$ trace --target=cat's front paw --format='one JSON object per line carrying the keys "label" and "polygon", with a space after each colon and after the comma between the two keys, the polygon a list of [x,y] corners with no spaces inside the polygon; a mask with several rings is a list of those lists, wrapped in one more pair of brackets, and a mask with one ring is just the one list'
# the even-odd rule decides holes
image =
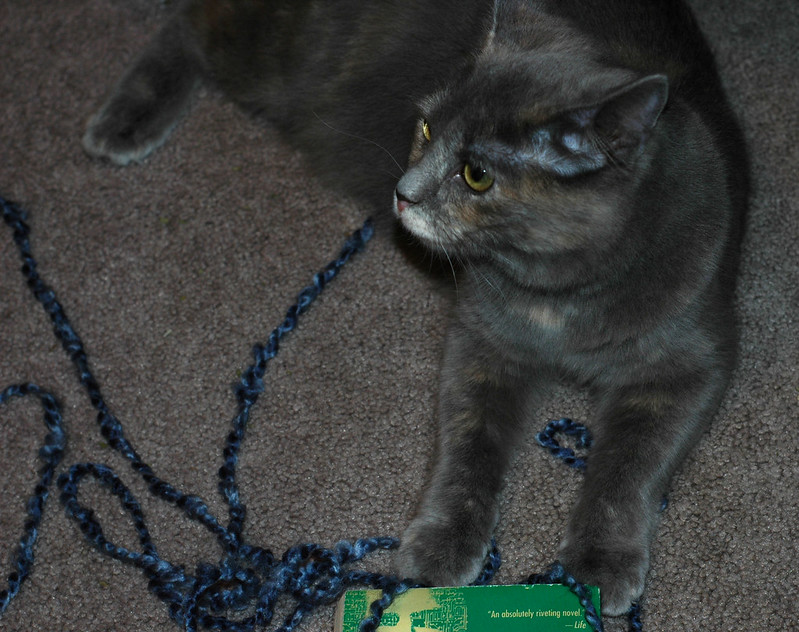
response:
{"label": "cat's front paw", "polygon": [[574,545],[564,542],[560,551],[559,558],[567,572],[574,576],[579,582],[599,586],[601,597],[601,607],[603,615],[618,616],[626,613],[643,592],[646,573],[649,565],[648,553],[645,548],[590,544]]}
{"label": "cat's front paw", "polygon": [[474,581],[481,571],[490,548],[490,539],[462,525],[451,525],[428,517],[420,516],[411,523],[402,536],[395,566],[398,575],[431,586],[444,586],[467,585]]}

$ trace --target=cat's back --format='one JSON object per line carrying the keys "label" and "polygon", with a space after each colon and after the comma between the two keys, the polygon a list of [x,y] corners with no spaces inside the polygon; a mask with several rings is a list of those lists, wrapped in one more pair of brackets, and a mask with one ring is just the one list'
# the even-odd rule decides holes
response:
{"label": "cat's back", "polygon": [[196,0],[193,18],[211,79],[244,108],[265,116],[288,134],[290,141],[303,150],[320,175],[339,188],[345,180],[345,194],[383,207],[390,203],[390,194],[405,165],[418,112],[417,101],[458,78],[479,50],[490,28],[493,3],[485,0],[383,0],[371,3],[348,0]]}
{"label": "cat's back", "polygon": [[581,35],[582,44],[594,58],[610,66],[624,67],[644,73],[662,73],[669,77],[673,90],[679,93],[694,91],[721,91],[713,57],[690,9],[682,0],[604,0],[600,2],[580,0],[497,0],[497,30],[504,31],[514,38],[535,37],[545,23],[551,39],[574,40],[574,32]]}

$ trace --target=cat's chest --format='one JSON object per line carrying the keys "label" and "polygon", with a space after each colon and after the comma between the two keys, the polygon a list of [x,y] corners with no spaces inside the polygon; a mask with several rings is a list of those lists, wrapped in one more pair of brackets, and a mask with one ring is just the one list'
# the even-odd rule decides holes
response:
{"label": "cat's chest", "polygon": [[621,340],[624,336],[616,324],[616,309],[605,301],[594,298],[551,296],[530,293],[504,294],[493,293],[472,296],[461,305],[461,312],[481,334],[487,344],[511,359],[522,363],[547,358],[554,364],[564,363],[570,365],[582,358],[586,359],[620,351],[624,345]]}
{"label": "cat's chest", "polygon": [[556,300],[545,297],[515,297],[503,305],[495,305],[491,317],[503,331],[509,343],[520,349],[529,348],[534,351],[544,345],[550,348],[556,346],[566,348],[573,347],[583,336],[584,325],[581,321],[581,309],[570,301]]}
{"label": "cat's chest", "polygon": [[570,342],[579,336],[579,313],[575,306],[567,301],[552,300],[544,297],[510,295],[505,292],[475,292],[461,301],[460,310],[465,320],[471,323],[473,327],[483,331],[490,344],[523,353],[535,351],[543,346],[564,345],[571,346]]}
{"label": "cat's chest", "polygon": [[562,335],[570,330],[569,325],[573,323],[575,312],[574,307],[562,305],[551,301],[530,301],[529,303],[512,306],[511,320],[515,322],[516,326],[521,329],[525,329],[540,336],[556,335]]}
{"label": "cat's chest", "polygon": [[488,301],[485,296],[471,304],[464,302],[459,308],[461,321],[466,322],[473,338],[470,342],[492,350],[492,355],[512,366],[543,366],[571,376],[584,383],[613,376],[623,379],[636,379],[649,366],[660,362],[674,345],[673,334],[657,322],[642,323],[631,317],[631,306],[624,301],[624,297],[602,295],[558,297],[532,295],[506,296]]}

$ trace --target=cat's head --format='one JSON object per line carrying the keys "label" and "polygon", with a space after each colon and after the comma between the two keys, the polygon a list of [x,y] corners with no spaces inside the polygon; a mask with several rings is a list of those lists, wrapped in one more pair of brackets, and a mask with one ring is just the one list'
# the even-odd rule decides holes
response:
{"label": "cat's head", "polygon": [[668,99],[668,81],[664,75],[637,76],[626,70],[575,71],[561,72],[556,65],[540,66],[544,70],[504,63],[480,67],[463,84],[433,96],[422,103],[408,169],[396,187],[395,211],[404,227],[428,246],[458,257],[513,256],[514,251],[529,256],[582,250],[597,242],[611,243],[626,219],[620,216],[621,201],[639,178],[651,134]]}

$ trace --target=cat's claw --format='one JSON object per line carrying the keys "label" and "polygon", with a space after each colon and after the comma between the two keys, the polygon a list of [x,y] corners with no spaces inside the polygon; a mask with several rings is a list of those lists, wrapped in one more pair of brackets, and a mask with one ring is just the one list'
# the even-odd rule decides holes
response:
{"label": "cat's claw", "polygon": [[490,540],[462,528],[419,517],[411,523],[402,536],[395,564],[397,575],[431,586],[447,586],[468,585],[476,579],[481,571],[490,548]]}

